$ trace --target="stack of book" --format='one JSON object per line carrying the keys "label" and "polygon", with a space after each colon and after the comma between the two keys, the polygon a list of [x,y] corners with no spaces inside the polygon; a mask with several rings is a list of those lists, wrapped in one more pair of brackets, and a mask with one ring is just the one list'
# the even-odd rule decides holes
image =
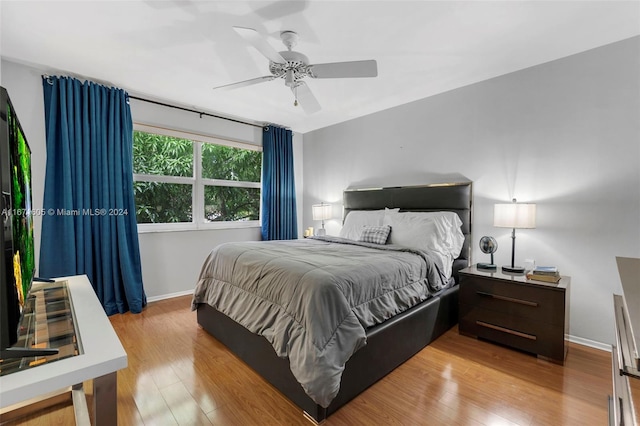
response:
{"label": "stack of book", "polygon": [[533,280],[542,281],[546,282],[555,283],[559,282],[561,278],[560,274],[556,267],[552,266],[538,266],[531,271],[526,274],[528,280]]}

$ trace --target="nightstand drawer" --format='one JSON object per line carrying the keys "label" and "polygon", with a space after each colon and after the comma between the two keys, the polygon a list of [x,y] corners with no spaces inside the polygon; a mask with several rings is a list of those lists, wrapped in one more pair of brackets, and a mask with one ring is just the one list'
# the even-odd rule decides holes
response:
{"label": "nightstand drawer", "polygon": [[551,324],[564,325],[564,292],[556,291],[550,287],[531,287],[524,285],[466,276],[462,276],[463,284],[460,288],[460,305],[472,306],[502,313],[512,316]]}
{"label": "nightstand drawer", "polygon": [[482,338],[525,351],[534,353],[562,364],[566,353],[565,335],[569,332],[569,297],[570,277],[564,276],[557,285],[528,281],[525,275],[506,274],[499,271],[482,271],[473,266],[460,270],[459,311],[459,333],[467,335]]}
{"label": "nightstand drawer", "polygon": [[471,308],[461,305],[460,329],[465,334],[486,339],[525,351],[537,354],[563,362],[565,350],[564,339],[564,324],[552,325],[516,318],[510,315],[490,310],[478,308]]}

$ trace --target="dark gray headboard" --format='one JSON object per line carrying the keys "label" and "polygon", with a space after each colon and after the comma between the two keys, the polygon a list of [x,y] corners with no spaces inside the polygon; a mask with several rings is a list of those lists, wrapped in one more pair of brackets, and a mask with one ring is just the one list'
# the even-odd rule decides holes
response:
{"label": "dark gray headboard", "polygon": [[458,279],[457,271],[470,264],[470,251],[472,208],[472,183],[467,181],[462,183],[439,184],[397,187],[358,189],[346,189],[343,194],[344,217],[352,210],[374,210],[387,208],[399,208],[403,211],[427,212],[432,211],[453,211],[458,214],[462,222],[462,231],[465,237],[465,242],[460,255],[454,263],[453,274],[457,283]]}

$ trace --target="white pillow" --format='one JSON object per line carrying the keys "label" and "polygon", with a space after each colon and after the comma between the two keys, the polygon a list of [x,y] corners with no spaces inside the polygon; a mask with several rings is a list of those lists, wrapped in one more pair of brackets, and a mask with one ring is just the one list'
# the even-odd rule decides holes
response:
{"label": "white pillow", "polygon": [[383,224],[390,225],[392,229],[388,243],[423,250],[429,252],[439,257],[444,268],[443,272],[449,279],[452,271],[453,260],[459,256],[464,243],[464,236],[461,230],[462,222],[456,212],[405,212],[388,214],[384,217]]}
{"label": "white pillow", "polygon": [[360,238],[362,231],[365,226],[379,226],[383,225],[383,219],[387,213],[395,213],[399,212],[399,208],[393,209],[389,209],[385,208],[380,210],[354,210],[349,212],[346,217],[342,228],[339,234],[340,237],[356,241]]}

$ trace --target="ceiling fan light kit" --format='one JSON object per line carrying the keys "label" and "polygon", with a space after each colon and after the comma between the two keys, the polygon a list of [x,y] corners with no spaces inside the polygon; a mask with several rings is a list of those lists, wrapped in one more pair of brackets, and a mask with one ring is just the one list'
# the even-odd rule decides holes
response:
{"label": "ceiling fan light kit", "polygon": [[281,39],[283,43],[287,48],[288,50],[292,50],[297,44],[299,37],[297,33],[293,31],[282,31],[280,34]]}
{"label": "ceiling fan light kit", "polygon": [[290,88],[294,95],[294,106],[300,104],[305,112],[309,114],[319,111],[321,107],[314,95],[303,80],[306,77],[315,78],[350,78],[377,77],[377,64],[375,60],[371,60],[317,64],[309,64],[309,60],[306,55],[292,50],[298,44],[299,36],[295,31],[281,31],[280,37],[287,50],[279,53],[268,43],[266,39],[255,30],[250,28],[233,27],[238,34],[269,60],[269,75],[213,88],[216,89],[234,89],[280,78],[284,80],[286,86]]}

